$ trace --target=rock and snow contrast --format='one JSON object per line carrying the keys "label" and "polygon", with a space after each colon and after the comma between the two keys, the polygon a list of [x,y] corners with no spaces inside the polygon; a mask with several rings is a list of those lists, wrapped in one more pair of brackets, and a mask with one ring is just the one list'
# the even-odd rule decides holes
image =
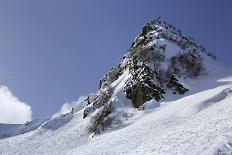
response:
{"label": "rock and snow contrast", "polygon": [[89,95],[81,102],[74,104],[72,110],[65,114],[56,115],[53,117],[34,121],[19,125],[7,124],[0,124],[0,154],[5,155],[13,155],[18,154],[27,155],[40,154],[57,155],[61,154],[86,155],[115,155],[119,154],[134,155],[154,155],[159,154],[182,155],[193,155],[200,154],[204,155],[219,154],[232,154],[232,70],[216,61],[216,57],[196,42],[191,38],[186,36],[179,30],[175,27],[159,19],[155,19],[146,24],[141,31],[132,44],[129,51],[123,58],[122,62],[116,67],[111,69],[100,81],[99,88],[96,92]]}

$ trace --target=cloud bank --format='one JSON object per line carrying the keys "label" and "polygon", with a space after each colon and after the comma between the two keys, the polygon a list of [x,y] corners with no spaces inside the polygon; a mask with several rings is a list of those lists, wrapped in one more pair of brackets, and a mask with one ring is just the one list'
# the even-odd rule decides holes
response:
{"label": "cloud bank", "polygon": [[26,121],[30,121],[32,118],[32,114],[31,107],[25,103],[21,101],[15,96],[14,96],[8,88],[9,87],[4,86],[0,86],[0,123],[7,123],[14,124],[25,123]]}

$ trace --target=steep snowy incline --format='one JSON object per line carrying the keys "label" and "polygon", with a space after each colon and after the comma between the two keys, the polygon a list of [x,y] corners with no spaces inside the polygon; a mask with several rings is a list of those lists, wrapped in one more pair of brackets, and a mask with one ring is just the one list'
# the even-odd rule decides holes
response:
{"label": "steep snowy incline", "polygon": [[223,153],[232,154],[232,148],[231,144],[232,140],[232,93],[231,91],[232,87],[232,83],[230,83],[185,97],[176,101],[165,103],[166,105],[157,109],[149,110],[145,110],[144,114],[140,115],[140,118],[131,124],[131,125],[119,130],[112,131],[96,137],[86,144],[69,151],[67,154],[74,154],[78,152],[78,154],[132,154],[130,155],[139,154],[143,155],[158,154],[175,154],[179,155],[206,154],[214,154]]}
{"label": "steep snowy incline", "polygon": [[68,113],[59,117],[53,118],[34,131],[14,137],[4,139],[0,140],[0,155],[15,154],[22,154],[26,155],[41,154],[47,154],[51,155],[58,154],[62,154],[68,150],[84,144],[88,141],[89,137],[87,126],[88,119],[83,119],[83,110],[72,115]]}
{"label": "steep snowy incline", "polygon": [[[83,119],[83,109],[73,115],[70,113],[52,119],[43,124],[40,128],[31,132],[18,136],[0,140],[0,154],[22,154],[26,155],[41,154],[78,154],[82,155],[103,154],[164,154],[212,154],[220,152],[224,152],[231,153],[232,131],[232,102],[232,97],[231,93],[232,85],[232,75],[230,70],[224,70],[224,74],[219,75],[202,77],[197,80],[183,80],[184,83],[189,84],[189,87],[193,88],[193,93],[190,92],[183,97],[182,96],[176,97],[175,95],[171,96],[164,101],[160,103],[160,107],[156,108],[148,108],[142,111],[128,109],[128,117],[120,128],[112,128],[103,134],[92,137],[88,130],[89,118]],[[123,85],[120,83],[124,82],[128,75],[125,73],[118,81],[113,84],[117,89],[119,94]],[[116,102],[119,95],[116,95],[114,99]],[[219,78],[224,76],[226,78]]]}

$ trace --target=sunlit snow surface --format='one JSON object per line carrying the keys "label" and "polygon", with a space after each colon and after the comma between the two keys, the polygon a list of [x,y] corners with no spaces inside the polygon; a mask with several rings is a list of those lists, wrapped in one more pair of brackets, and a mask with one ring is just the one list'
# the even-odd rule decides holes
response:
{"label": "sunlit snow surface", "polygon": [[[208,75],[193,80],[187,79],[182,80],[183,84],[191,90],[183,96],[168,94],[166,99],[158,103],[152,101],[146,102],[144,111],[137,110],[131,107],[130,101],[126,99],[123,90],[124,84],[129,76],[127,69],[119,79],[111,84],[115,91],[111,99],[117,110],[127,114],[127,117],[123,118],[120,126],[114,127],[99,135],[91,136],[93,135],[88,133],[89,117],[83,119],[83,109],[78,110],[73,114],[69,113],[50,119],[38,120],[28,125],[10,125],[0,124],[0,134],[2,139],[0,141],[0,154],[5,155],[13,155],[18,154],[27,155],[40,154],[57,155],[61,154],[86,155],[113,155],[120,154],[133,155],[138,154],[142,155],[169,154],[187,155],[202,154],[232,154],[232,94],[230,90],[232,87],[232,74],[231,70],[206,57],[205,64],[208,69]],[[4,138],[7,134],[9,138]]]}

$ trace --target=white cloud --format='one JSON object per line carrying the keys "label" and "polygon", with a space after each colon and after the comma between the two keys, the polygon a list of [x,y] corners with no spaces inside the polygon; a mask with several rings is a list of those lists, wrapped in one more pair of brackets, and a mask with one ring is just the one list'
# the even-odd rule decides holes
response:
{"label": "white cloud", "polygon": [[10,124],[17,123],[25,123],[26,121],[30,121],[32,118],[32,114],[31,107],[25,103],[21,101],[15,96],[14,96],[8,88],[9,87],[4,86],[0,86],[0,123],[12,123]]}
{"label": "white cloud", "polygon": [[72,103],[68,103],[68,102],[63,104],[59,112],[54,114],[53,117],[56,117],[60,115],[60,114],[64,114],[70,112],[73,107],[75,108],[75,111],[78,111],[84,108],[84,105],[80,103],[87,97],[83,96],[80,96],[77,101],[73,101]]}

